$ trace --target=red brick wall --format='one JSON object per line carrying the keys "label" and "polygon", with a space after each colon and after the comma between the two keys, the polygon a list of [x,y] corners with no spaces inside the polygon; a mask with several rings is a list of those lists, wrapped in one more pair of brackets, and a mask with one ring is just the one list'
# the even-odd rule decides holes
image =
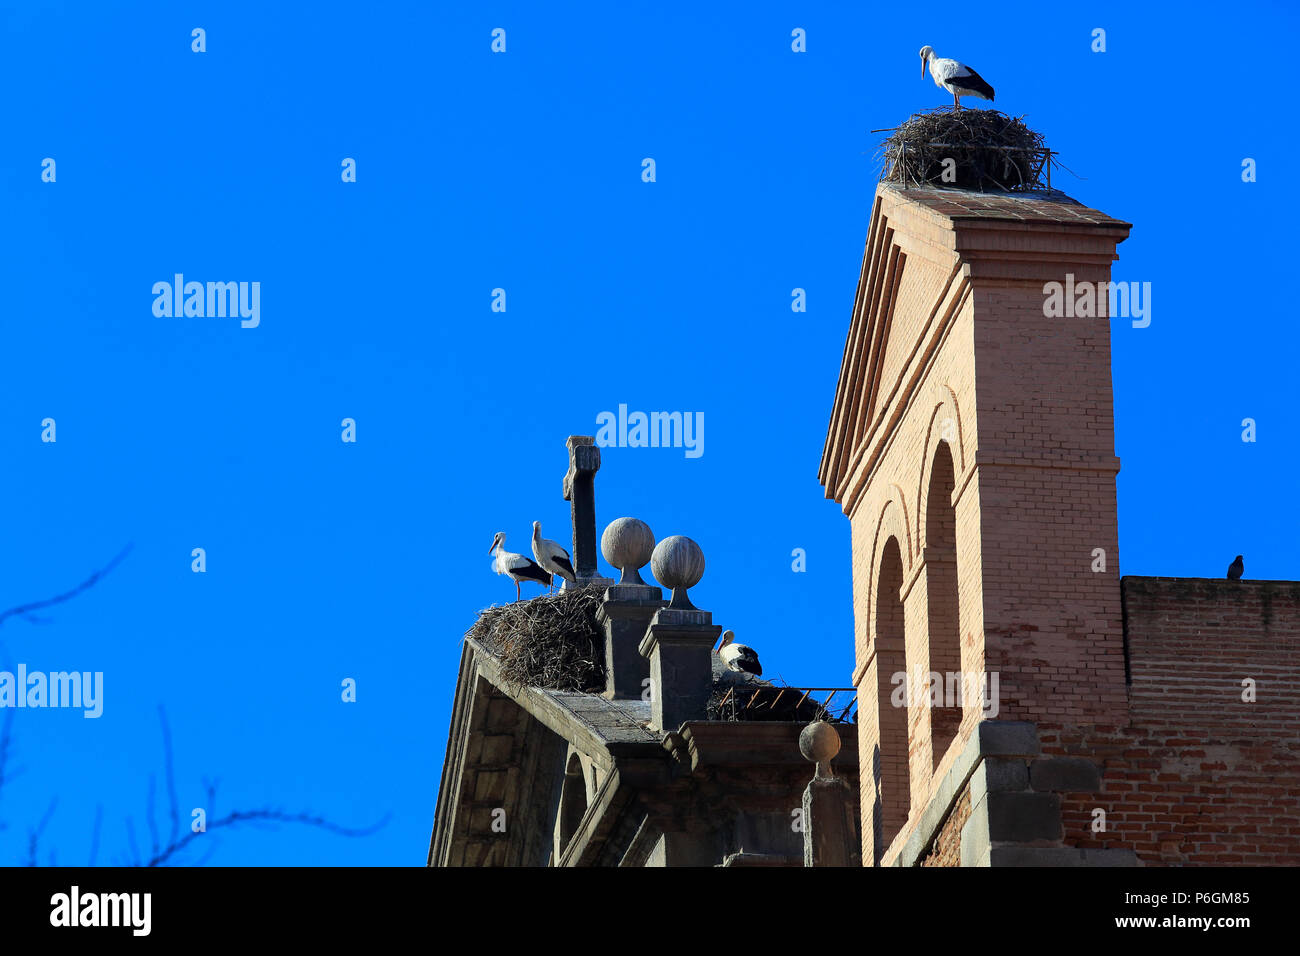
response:
{"label": "red brick wall", "polygon": [[[1102,793],[1064,795],[1063,813],[1067,845],[1133,849],[1146,865],[1300,865],[1300,582],[1283,582],[1127,577],[1122,583],[1130,677],[1130,719],[1128,727],[1068,728],[1039,724],[1044,752],[1093,757],[1104,767]],[[1095,807],[1106,812],[1106,832],[1091,832]],[[1242,702],[1244,678],[1255,680],[1256,702]]]}
{"label": "red brick wall", "polygon": [[963,789],[950,814],[944,823],[929,852],[919,865],[923,867],[940,867],[951,868],[960,866],[961,854],[961,832],[971,813],[971,798],[968,784]]}
{"label": "red brick wall", "polygon": [[[985,667],[1000,674],[1001,719],[1123,724],[1124,718],[1122,613],[1119,598],[1119,559],[1108,318],[1046,318],[1042,278],[1015,286],[976,282],[977,476],[981,525],[977,545],[983,553],[982,601]],[[1109,262],[1089,270],[1081,263],[1060,264],[1053,280],[1063,280],[1067,271],[1090,281],[1108,282]],[[1066,246],[1081,260],[1089,247],[1081,237]],[[1105,552],[1105,570],[1093,571],[1096,548]]]}

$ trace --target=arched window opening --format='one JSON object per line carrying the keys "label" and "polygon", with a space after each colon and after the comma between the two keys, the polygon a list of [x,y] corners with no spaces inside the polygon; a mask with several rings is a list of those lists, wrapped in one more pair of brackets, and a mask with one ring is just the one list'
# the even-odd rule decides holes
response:
{"label": "arched window opening", "polygon": [[563,851],[577,831],[586,812],[588,803],[586,781],[580,755],[574,752],[569,758],[561,791],[560,818],[559,851]]}
{"label": "arched window opening", "polygon": [[930,678],[937,692],[932,694],[930,715],[933,767],[937,768],[956,736],[963,716],[964,684],[961,666],[960,613],[956,550],[956,516],[952,501],[955,484],[955,469],[949,443],[940,441],[933,461],[927,498],[925,537],[925,555],[928,599],[928,639]]}
{"label": "arched window opening", "polygon": [[877,676],[879,755],[874,770],[877,797],[874,822],[875,852],[877,862],[906,822],[910,808],[910,786],[907,700],[895,689],[906,686],[905,622],[901,593],[903,569],[900,547],[896,538],[891,537],[885,545],[880,568],[875,610],[875,649]]}

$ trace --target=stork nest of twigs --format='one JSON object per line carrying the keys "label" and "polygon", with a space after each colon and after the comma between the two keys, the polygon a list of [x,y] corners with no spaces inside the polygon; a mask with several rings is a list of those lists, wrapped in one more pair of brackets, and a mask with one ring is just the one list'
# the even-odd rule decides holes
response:
{"label": "stork nest of twigs", "polygon": [[596,618],[603,590],[599,585],[565,590],[483,610],[466,635],[485,647],[500,661],[502,677],[514,688],[530,686],[559,690],[597,692],[605,688],[604,634]]}
{"label": "stork nest of twigs", "polygon": [[1013,117],[995,110],[944,107],[915,114],[894,130],[881,146],[882,181],[912,186],[927,185],[938,187],[1004,191],[1025,191],[1045,188],[1044,178],[1052,161],[1043,136],[1027,126],[1021,117]]}

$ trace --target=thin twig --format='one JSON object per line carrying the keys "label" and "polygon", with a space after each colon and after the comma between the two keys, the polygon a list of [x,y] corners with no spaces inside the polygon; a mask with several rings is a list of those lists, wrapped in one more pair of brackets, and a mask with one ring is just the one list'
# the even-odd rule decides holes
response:
{"label": "thin twig", "polygon": [[150,773],[148,780],[146,807],[146,821],[150,835],[151,853],[155,855],[159,852],[159,838],[155,816],[155,777]]}
{"label": "thin twig", "polygon": [[164,706],[159,705],[158,709],[164,745],[164,760],[165,778],[168,794],[171,824],[169,843],[175,843],[179,834],[180,825],[178,800],[175,787],[174,772],[174,763],[171,736]]}
{"label": "thin twig", "polygon": [[80,584],[68,591],[50,598],[16,606],[0,613],[0,626],[11,616],[29,617],[31,612],[68,601],[92,587],[113,570],[132,550],[134,544],[128,544],[104,567],[94,572]]}
{"label": "thin twig", "polygon": [[38,865],[37,853],[39,840],[54,813],[58,803],[58,798],[53,798],[48,806],[46,811],[36,826],[28,830],[28,867],[34,867]]}
{"label": "thin twig", "polygon": [[[296,823],[316,827],[345,837],[361,837],[370,835],[387,825],[389,814],[375,824],[364,828],[352,828],[344,827],[324,818],[305,813],[291,814],[269,809],[234,811],[224,817],[206,824],[206,832],[243,824],[269,823],[276,824]],[[150,859],[144,866],[152,867],[164,865],[205,833],[191,831]]]}

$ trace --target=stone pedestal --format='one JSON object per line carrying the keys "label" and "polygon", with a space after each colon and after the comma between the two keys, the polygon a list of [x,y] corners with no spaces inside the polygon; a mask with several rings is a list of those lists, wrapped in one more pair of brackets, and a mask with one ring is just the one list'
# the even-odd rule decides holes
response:
{"label": "stone pedestal", "polygon": [[709,611],[661,608],[656,613],[639,645],[640,654],[649,659],[652,694],[652,712],[650,729],[655,732],[675,731],[686,721],[707,719],[707,706],[712,688],[712,650],[723,628],[712,624],[712,615]]}
{"label": "stone pedestal", "polygon": [[838,778],[815,777],[808,785],[803,793],[804,867],[823,866],[858,866],[861,862],[856,848],[859,844],[854,819],[855,813],[851,793],[846,783]]}
{"label": "stone pedestal", "polygon": [[660,587],[642,585],[616,585],[608,588],[596,618],[605,630],[605,658],[607,681],[603,696],[609,699],[641,699],[645,687],[644,680],[650,676],[650,663],[638,648],[656,612],[665,605]]}

